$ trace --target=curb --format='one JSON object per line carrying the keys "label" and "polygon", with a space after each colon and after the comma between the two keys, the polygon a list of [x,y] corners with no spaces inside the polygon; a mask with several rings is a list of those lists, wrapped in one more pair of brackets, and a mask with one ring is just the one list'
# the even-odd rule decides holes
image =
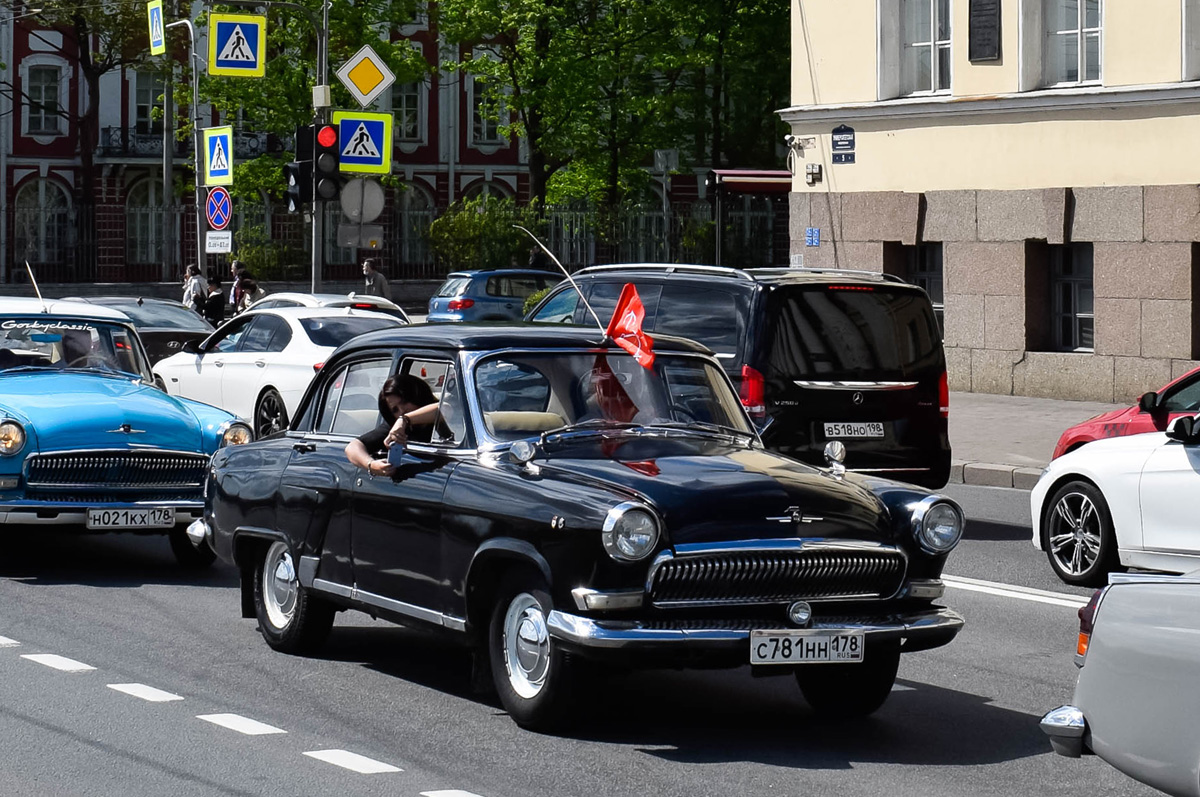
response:
{"label": "curb", "polygon": [[979,462],[952,461],[949,483],[982,486],[1013,488],[1027,491],[1032,489],[1042,474],[1043,468]]}

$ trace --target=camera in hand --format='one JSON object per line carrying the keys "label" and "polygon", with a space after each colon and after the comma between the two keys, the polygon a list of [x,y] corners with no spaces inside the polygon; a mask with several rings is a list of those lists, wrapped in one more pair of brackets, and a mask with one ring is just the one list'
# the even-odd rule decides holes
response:
{"label": "camera in hand", "polygon": [[388,464],[396,467],[401,466],[405,448],[403,444],[399,443],[395,443],[388,448],[387,455]]}

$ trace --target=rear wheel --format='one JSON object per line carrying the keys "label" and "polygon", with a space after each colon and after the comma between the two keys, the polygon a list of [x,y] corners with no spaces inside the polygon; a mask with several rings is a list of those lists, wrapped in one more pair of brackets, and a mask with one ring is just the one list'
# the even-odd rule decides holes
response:
{"label": "rear wheel", "polygon": [[805,699],[816,713],[825,717],[859,718],[867,716],[879,709],[887,699],[893,687],[898,670],[900,647],[897,641],[867,647],[862,662],[843,664],[816,664],[800,666],[795,673],[796,680]]}
{"label": "rear wheel", "polygon": [[546,621],[551,609],[551,601],[544,581],[539,577],[522,573],[512,573],[503,580],[499,588],[489,627],[488,652],[494,683],[503,706],[520,726],[532,729],[548,729],[560,722],[569,704],[573,678],[567,657],[550,635]]}
{"label": "rear wheel", "polygon": [[172,551],[179,565],[187,569],[199,569],[209,567],[215,560],[215,554],[207,544],[200,547],[194,546],[188,537],[184,528],[178,526],[168,531],[168,540]]}
{"label": "rear wheel", "polygon": [[1109,573],[1119,569],[1116,538],[1110,512],[1103,494],[1095,485],[1084,481],[1073,481],[1059,488],[1047,503],[1043,520],[1045,550],[1053,571],[1066,583],[1083,586],[1103,586]]}
{"label": "rear wheel", "polygon": [[254,590],[255,608],[260,631],[266,641],[273,649],[288,653],[301,653],[315,650],[323,643],[332,627],[335,611],[331,605],[314,597],[299,583],[292,555],[287,544],[277,540],[269,545],[254,572]]}
{"label": "rear wheel", "polygon": [[288,416],[286,408],[281,396],[274,388],[265,391],[259,399],[255,411],[255,435],[257,440],[288,428]]}

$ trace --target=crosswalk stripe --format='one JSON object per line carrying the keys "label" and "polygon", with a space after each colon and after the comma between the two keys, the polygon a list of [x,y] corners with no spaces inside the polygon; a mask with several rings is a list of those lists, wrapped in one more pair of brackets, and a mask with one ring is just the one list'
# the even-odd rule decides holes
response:
{"label": "crosswalk stripe", "polygon": [[183,697],[147,685],[135,683],[127,684],[107,684],[108,688],[151,702],[165,702],[183,700]]}
{"label": "crosswalk stripe", "polygon": [[18,641],[6,637],[0,636],[0,647],[13,647],[21,645]]}
{"label": "crosswalk stripe", "polygon": [[197,718],[246,735],[284,734],[286,731],[242,716],[230,713],[223,714],[197,715]]}
{"label": "crosswalk stripe", "polygon": [[473,793],[461,790],[439,790],[420,793],[422,797],[481,797]]}
{"label": "crosswalk stripe", "polygon": [[96,668],[86,664],[61,656],[54,654],[27,654],[20,657],[65,672],[81,672],[95,670]]}
{"label": "crosswalk stripe", "polygon": [[347,769],[363,774],[372,774],[398,772],[403,772],[400,768],[365,757],[345,750],[331,749],[305,752],[304,755]]}

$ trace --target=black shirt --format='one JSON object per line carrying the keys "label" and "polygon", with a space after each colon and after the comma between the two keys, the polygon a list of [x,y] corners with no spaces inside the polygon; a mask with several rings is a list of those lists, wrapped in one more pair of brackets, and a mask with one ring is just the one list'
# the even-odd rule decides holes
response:
{"label": "black shirt", "polygon": [[[393,425],[385,420],[372,430],[361,435],[357,438],[373,457],[382,457],[386,455],[386,450],[384,442]],[[413,442],[424,443],[429,443],[431,439],[432,425],[425,425],[419,426],[410,424],[408,439]]]}

